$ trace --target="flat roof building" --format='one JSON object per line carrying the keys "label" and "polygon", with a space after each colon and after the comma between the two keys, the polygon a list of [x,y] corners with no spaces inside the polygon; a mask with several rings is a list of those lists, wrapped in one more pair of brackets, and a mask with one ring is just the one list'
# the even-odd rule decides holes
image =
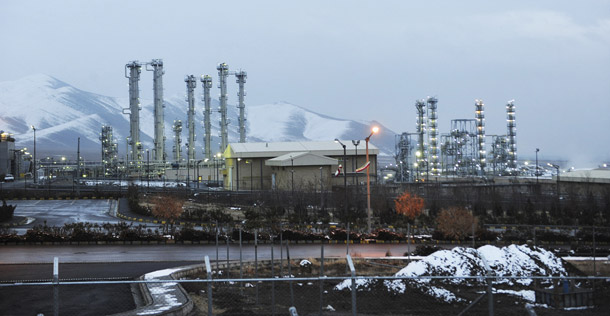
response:
{"label": "flat roof building", "polygon": [[[327,189],[334,185],[344,185],[342,176],[334,177],[339,165],[344,166],[342,170],[347,170],[348,184],[356,184],[356,178],[359,177],[358,182],[365,182],[366,170],[356,174],[355,170],[366,164],[365,143],[355,147],[351,141],[342,141],[346,146],[346,160],[344,164],[344,151],[341,145],[333,141],[312,141],[308,142],[268,142],[246,143],[230,143],[224,153],[225,164],[224,177],[224,188],[232,190],[266,190],[270,189],[285,190],[309,190]],[[369,143],[370,174],[372,180],[376,178],[378,148]]]}

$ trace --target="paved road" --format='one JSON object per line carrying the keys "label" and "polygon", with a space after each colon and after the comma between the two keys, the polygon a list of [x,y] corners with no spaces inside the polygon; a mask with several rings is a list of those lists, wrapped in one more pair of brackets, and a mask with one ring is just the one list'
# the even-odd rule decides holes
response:
{"label": "paved road", "polygon": [[[105,284],[103,285],[65,285],[59,287],[60,315],[104,315],[131,310],[135,308],[130,285],[126,284]],[[59,271],[60,279],[105,278],[114,278],[119,277],[132,279],[149,272],[174,267],[192,264],[194,262],[175,261],[171,262],[116,263],[60,264]],[[14,285],[0,284],[0,309],[2,315],[36,315],[40,313],[47,315],[53,315],[53,289],[49,286]],[[0,268],[0,281],[9,282],[15,280],[47,280],[52,278],[52,264],[2,264]]]}
{"label": "paved road", "polygon": [[[48,263],[53,262],[53,257],[59,257],[60,262],[71,263],[120,262],[173,261],[195,261],[202,262],[207,254],[211,260],[216,260],[216,246],[212,245],[103,245],[27,246],[0,246],[0,264],[27,263]],[[388,251],[394,256],[402,256],[407,250],[407,244],[386,244],[382,245],[366,244],[351,244],[350,249],[351,256],[376,257],[384,257]],[[290,244],[290,253],[292,258],[303,258],[320,257],[321,244]],[[325,257],[344,257],[346,253],[346,245],[335,244],[326,245],[324,247]],[[271,258],[271,245],[258,245],[258,258],[262,260]],[[242,246],[242,256],[244,260],[254,260],[255,250],[252,244]],[[230,244],[229,249],[229,260],[239,260],[239,245]],[[219,244],[219,260],[226,260],[227,244]],[[274,245],[274,258],[280,258],[280,245]],[[410,246],[412,252],[415,246]],[[285,257],[286,252],[284,248],[283,252]]]}
{"label": "paved road", "polygon": [[116,201],[110,200],[8,200],[6,204],[16,205],[14,216],[21,216],[33,219],[29,224],[13,229],[20,234],[24,234],[27,229],[36,225],[41,225],[46,221],[47,225],[60,227],[67,223],[79,222],[102,223],[108,222],[113,223],[119,222],[118,218],[111,216],[110,212],[111,208]]}

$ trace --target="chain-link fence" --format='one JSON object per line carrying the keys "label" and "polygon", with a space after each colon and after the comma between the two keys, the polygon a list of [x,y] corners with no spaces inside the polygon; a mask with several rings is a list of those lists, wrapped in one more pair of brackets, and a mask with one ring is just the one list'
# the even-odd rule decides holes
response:
{"label": "chain-link fence", "polygon": [[400,266],[387,261],[348,257],[337,259],[330,259],[261,261],[256,264],[222,263],[218,268],[206,258],[205,264],[162,270],[148,273],[136,280],[63,280],[55,273],[53,279],[24,282],[12,281],[0,284],[0,309],[3,315],[286,315],[291,313],[301,315],[524,315],[606,315],[610,307],[610,277],[558,276],[495,276],[490,274],[477,276],[433,275],[408,276],[369,274],[381,271],[396,271]]}

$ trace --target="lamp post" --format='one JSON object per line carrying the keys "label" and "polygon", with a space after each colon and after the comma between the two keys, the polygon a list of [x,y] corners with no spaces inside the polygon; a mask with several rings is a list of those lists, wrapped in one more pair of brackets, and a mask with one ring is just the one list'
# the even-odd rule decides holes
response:
{"label": "lamp post", "polygon": [[147,156],[147,170],[146,174],[147,176],[147,192],[149,192],[150,186],[150,162],[149,157],[150,159],[150,153],[149,149],[146,150]]}
{"label": "lamp post", "polygon": [[[370,165],[369,165],[367,169],[367,220],[368,232],[370,235],[371,231],[371,217],[370,196]],[[366,157],[367,163],[371,164],[370,163],[369,159],[369,155],[368,144],[372,135],[378,132],[380,128],[376,127],[373,127],[369,136],[365,138],[366,150]]]}
{"label": "lamp post", "polygon": [[560,186],[559,188],[560,182],[560,174],[559,165],[548,163],[547,162],[548,166],[552,167],[556,169],[557,173],[556,193],[558,201],[559,201],[560,191]]}
{"label": "lamp post", "polygon": [[36,129],[32,124],[31,127],[33,129],[34,137],[34,147],[33,166],[33,182],[36,183],[37,183],[37,179],[36,164]]}
{"label": "lamp post", "polygon": [[253,161],[251,160],[246,160],[246,163],[249,164],[250,164],[250,190],[252,193],[253,189]]}
{"label": "lamp post", "polygon": [[[355,171],[355,168],[358,168],[358,155],[357,148],[360,142],[360,140],[352,140],[352,143],[355,147],[355,159],[354,157],[355,162],[352,168]],[[359,189],[358,172],[355,172],[356,191],[356,208],[359,209]]]}
{"label": "lamp post", "polygon": [[236,176],[237,180],[236,191],[239,191],[239,184],[240,180],[239,173],[239,166],[241,159],[242,158],[237,158],[236,169],[237,174]]}
{"label": "lamp post", "polygon": [[[343,154],[344,158],[343,161],[344,167],[343,165],[344,175],[344,185],[345,197],[344,201],[345,207],[345,212],[346,218],[348,215],[348,201],[347,186],[346,167],[346,145],[342,143],[339,139],[335,138],[335,142],[339,143],[343,148],[344,153]],[[347,221],[349,226],[349,218]]]}
{"label": "lamp post", "polygon": [[535,170],[536,182],[538,185],[539,178],[538,180],[539,174],[539,169],[538,160],[538,156],[539,148],[536,148],[536,165]]}
{"label": "lamp post", "polygon": [[[219,151],[216,155],[216,156],[218,162],[216,166],[216,178],[217,184],[220,180],[219,175],[220,164],[220,160],[221,154]],[[224,183],[223,186],[224,188]]]}
{"label": "lamp post", "polygon": [[294,203],[294,165],[293,158],[294,157],[290,156],[291,162],[291,195],[292,203]]}
{"label": "lamp post", "polygon": [[202,160],[198,160],[196,165],[197,167],[197,189],[201,188],[200,187],[200,163],[204,161]]}

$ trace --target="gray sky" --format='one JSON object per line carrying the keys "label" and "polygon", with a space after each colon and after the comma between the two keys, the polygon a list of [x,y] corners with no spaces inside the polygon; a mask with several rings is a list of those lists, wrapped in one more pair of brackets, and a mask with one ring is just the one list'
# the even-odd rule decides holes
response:
{"label": "gray sky", "polygon": [[[124,65],[131,60],[149,61],[161,57],[165,64],[165,96],[185,94],[185,74],[211,74],[215,82],[217,77],[216,63],[227,62],[232,70],[242,68],[248,72],[246,105],[253,105],[286,101],[330,116],[379,121],[396,132],[413,132],[415,127],[415,100],[431,95],[439,99],[440,133],[448,132],[451,118],[474,118],[474,98],[484,99],[487,134],[506,134],[505,105],[507,100],[516,99],[519,157],[533,157],[536,147],[540,148],[540,158],[567,158],[576,162],[610,160],[610,1],[471,1],[94,1],[7,1],[0,2],[1,81],[12,80],[35,73],[46,73],[82,89],[106,95],[126,98],[128,94]],[[143,99],[152,97],[152,74],[143,72],[140,85]],[[230,102],[235,102],[235,82],[231,79]]]}

